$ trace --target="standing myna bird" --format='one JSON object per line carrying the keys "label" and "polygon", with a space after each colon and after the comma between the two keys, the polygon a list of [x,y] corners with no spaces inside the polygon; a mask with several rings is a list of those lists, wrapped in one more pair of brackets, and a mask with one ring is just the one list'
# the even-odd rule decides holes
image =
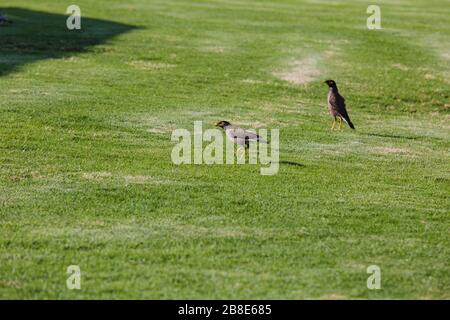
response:
{"label": "standing myna bird", "polygon": [[254,132],[248,131],[242,128],[234,126],[227,121],[222,121],[216,122],[216,126],[220,127],[225,130],[227,137],[236,144],[248,149],[250,141],[256,141],[268,144],[268,142]]}
{"label": "standing myna bird", "polygon": [[330,113],[334,118],[331,130],[334,129],[336,122],[336,118],[340,119],[339,120],[339,130],[342,126],[342,119],[348,124],[351,129],[355,129],[355,128],[350,119],[346,109],[345,100],[339,93],[335,80],[326,80],[325,83],[329,86],[328,101],[328,106]]}

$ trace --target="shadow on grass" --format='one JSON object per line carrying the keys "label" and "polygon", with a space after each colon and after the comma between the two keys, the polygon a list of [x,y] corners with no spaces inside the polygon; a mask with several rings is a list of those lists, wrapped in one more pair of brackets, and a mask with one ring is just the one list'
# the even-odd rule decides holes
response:
{"label": "shadow on grass", "polygon": [[409,136],[394,135],[384,134],[370,133],[366,133],[366,135],[371,136],[378,137],[389,138],[398,139],[402,139],[417,140],[418,138],[419,137]]}
{"label": "shadow on grass", "polygon": [[293,166],[301,167],[305,167],[305,165],[297,162],[289,161],[282,161],[284,160],[280,161],[277,163],[282,164]]}
{"label": "shadow on grass", "polygon": [[13,23],[4,26],[0,26],[0,77],[14,71],[22,65],[44,59],[55,58],[60,58],[71,55],[88,51],[94,46],[105,42],[113,37],[137,28],[134,26],[103,20],[89,18],[81,16],[81,30],[68,30],[66,26],[67,15],[50,13],[30,10],[20,8],[11,7],[7,8],[0,8],[0,11],[4,12]]}

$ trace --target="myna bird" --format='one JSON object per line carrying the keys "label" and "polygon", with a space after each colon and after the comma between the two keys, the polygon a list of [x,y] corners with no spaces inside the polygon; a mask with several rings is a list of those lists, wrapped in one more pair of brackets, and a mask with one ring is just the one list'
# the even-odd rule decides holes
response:
{"label": "myna bird", "polygon": [[327,80],[323,83],[325,83],[329,86],[328,101],[328,107],[330,113],[334,118],[331,130],[335,128],[336,118],[340,119],[339,120],[339,130],[342,126],[342,119],[348,124],[351,129],[356,129],[350,120],[350,119],[346,109],[345,100],[339,93],[335,80]]}
{"label": "myna bird", "polygon": [[245,148],[244,150],[249,147],[250,141],[255,141],[265,143],[269,143],[261,137],[255,133],[244,129],[239,127],[233,126],[230,122],[222,120],[216,123],[216,126],[220,127],[225,130],[227,137],[233,142]]}

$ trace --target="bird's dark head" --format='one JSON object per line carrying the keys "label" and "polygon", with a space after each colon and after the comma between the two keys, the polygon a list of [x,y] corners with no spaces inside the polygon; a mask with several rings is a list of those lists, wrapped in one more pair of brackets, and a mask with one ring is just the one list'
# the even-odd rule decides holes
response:
{"label": "bird's dark head", "polygon": [[327,80],[323,82],[325,83],[331,88],[336,88],[337,86],[335,81],[333,80]]}
{"label": "bird's dark head", "polygon": [[227,126],[232,125],[227,121],[223,120],[218,122],[217,121],[216,126],[223,128],[225,128]]}

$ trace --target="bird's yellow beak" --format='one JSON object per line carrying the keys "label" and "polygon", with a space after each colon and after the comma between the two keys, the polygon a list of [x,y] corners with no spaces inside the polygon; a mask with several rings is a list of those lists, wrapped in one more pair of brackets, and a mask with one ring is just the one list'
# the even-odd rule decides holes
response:
{"label": "bird's yellow beak", "polygon": [[217,122],[216,124],[215,122],[215,126],[219,126],[221,122]]}

